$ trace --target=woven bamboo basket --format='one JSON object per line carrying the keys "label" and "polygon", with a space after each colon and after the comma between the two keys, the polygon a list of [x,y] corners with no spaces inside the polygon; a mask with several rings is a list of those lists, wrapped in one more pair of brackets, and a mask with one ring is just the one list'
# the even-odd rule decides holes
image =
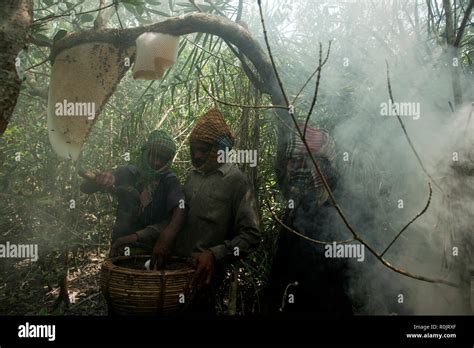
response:
{"label": "woven bamboo basket", "polygon": [[180,259],[172,259],[169,263],[171,269],[152,271],[145,270],[143,266],[150,256],[142,255],[134,256],[121,256],[104,260],[101,271],[101,289],[107,301],[110,311],[117,315],[149,315],[172,314],[181,311],[191,299],[192,289],[191,280],[195,271],[191,265]]}

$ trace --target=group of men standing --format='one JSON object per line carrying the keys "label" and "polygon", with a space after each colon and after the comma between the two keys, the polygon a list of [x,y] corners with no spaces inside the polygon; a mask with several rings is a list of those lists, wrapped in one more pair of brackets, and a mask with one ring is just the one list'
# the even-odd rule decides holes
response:
{"label": "group of men standing", "polygon": [[[93,181],[84,182],[80,189],[87,194],[108,188],[116,188],[118,204],[116,221],[112,231],[111,256],[123,254],[125,247],[140,246],[150,249],[152,256],[151,267],[163,267],[170,255],[194,259],[196,269],[194,280],[198,291],[191,307],[192,312],[213,315],[215,311],[215,290],[223,275],[226,266],[256,250],[261,240],[259,217],[251,185],[244,173],[231,163],[218,163],[218,151],[233,148],[234,138],[219,109],[212,109],[198,119],[190,135],[190,151],[193,168],[182,189],[178,178],[169,168],[176,153],[176,145],[172,137],[162,130],[152,132],[142,150],[140,159],[137,164],[120,167],[112,172],[100,172]],[[313,253],[301,255],[301,251],[310,247],[282,227],[272,271],[264,295],[264,313],[271,315],[281,313],[281,301],[285,302],[286,288],[290,282],[299,281],[296,299],[287,306],[285,313],[299,313],[306,308],[339,314],[351,314],[351,309],[344,294],[342,280],[329,274],[335,271],[340,277],[340,272]],[[279,172],[284,174],[281,181],[283,194],[289,199],[295,198],[299,204],[298,209],[314,216],[326,202],[327,198],[320,179],[311,167],[301,143],[295,138],[289,142],[286,160]],[[334,143],[325,132],[309,127],[311,146],[329,172],[334,154]],[[287,211],[284,220],[291,226],[296,226],[295,218],[299,213]],[[337,303],[339,305],[318,307],[319,303]],[[330,295],[331,299],[315,299],[315,293],[317,297]],[[314,221],[313,227],[317,228],[318,222]],[[315,265],[314,271],[307,268]],[[328,292],[316,290],[332,289]]]}

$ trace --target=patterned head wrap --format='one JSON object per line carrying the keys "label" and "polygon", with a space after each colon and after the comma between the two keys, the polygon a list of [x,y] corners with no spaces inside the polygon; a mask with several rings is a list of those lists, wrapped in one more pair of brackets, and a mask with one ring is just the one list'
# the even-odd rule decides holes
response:
{"label": "patterned head wrap", "polygon": [[226,147],[231,149],[234,143],[234,139],[232,134],[222,115],[218,109],[211,109],[197,121],[195,126],[190,135],[190,139],[191,147],[193,142],[199,141],[211,145],[212,147],[207,158],[205,163],[200,166],[198,166],[192,157],[193,166],[199,171],[205,173],[217,169],[221,165],[217,162],[218,150],[224,150]]}
{"label": "patterned head wrap", "polygon": [[[139,162],[140,176],[142,182],[149,182],[153,180],[155,176],[160,174],[167,170],[176,152],[176,145],[172,137],[166,132],[162,130],[154,130],[149,136],[148,140],[142,147],[141,157]],[[161,157],[167,159],[167,163],[163,167],[158,170],[151,168],[149,160],[151,150],[160,154]]]}
{"label": "patterned head wrap", "polygon": [[[315,197],[315,202],[319,207],[327,200],[328,194],[324,188],[322,179],[318,174],[308,154],[303,142],[297,134],[293,134],[292,138],[290,139],[286,149],[286,159],[292,163],[287,169],[286,175],[288,188],[291,191],[304,192],[311,195],[311,197]],[[335,176],[334,165],[334,161],[336,157],[336,150],[335,143],[326,130],[316,128],[308,124],[305,137],[311,152],[326,179],[329,183],[333,183]],[[304,131],[304,124],[299,124],[300,129]]]}

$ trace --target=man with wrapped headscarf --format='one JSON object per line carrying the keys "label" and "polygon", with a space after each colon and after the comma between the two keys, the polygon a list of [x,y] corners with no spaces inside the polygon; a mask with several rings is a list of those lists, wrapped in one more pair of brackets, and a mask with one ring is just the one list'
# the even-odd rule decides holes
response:
{"label": "man with wrapped headscarf", "polygon": [[187,209],[187,217],[183,231],[179,234],[176,244],[176,254],[183,256],[193,256],[197,267],[194,280],[199,290],[193,302],[192,311],[213,314],[215,297],[213,290],[223,274],[224,267],[234,260],[244,257],[256,249],[260,241],[258,214],[250,183],[245,175],[234,165],[230,163],[218,163],[218,150],[232,149],[233,137],[219,110],[213,108],[198,120],[190,136],[190,144],[191,158],[194,169],[189,175],[184,186]]}
{"label": "man with wrapped headscarf", "polygon": [[[264,293],[264,315],[294,318],[302,318],[350,316],[352,312],[351,302],[346,294],[347,266],[346,260],[333,258],[329,259],[325,257],[324,245],[309,241],[281,226],[279,230],[277,249]],[[282,220],[285,225],[297,232],[316,240],[329,241],[348,239],[336,211],[328,199],[328,194],[300,137],[295,132],[289,140],[284,158],[277,171],[283,194],[288,204]],[[335,165],[336,151],[335,143],[327,131],[308,125],[305,135],[306,141],[313,156],[331,188],[336,189],[337,173]],[[304,124],[299,124],[300,129],[304,131]]]}
{"label": "man with wrapped headscarf", "polygon": [[156,130],[151,133],[147,141],[141,148],[141,155],[136,166],[130,165],[118,168],[112,172],[102,172],[97,174],[93,182],[87,181],[82,184],[81,190],[86,193],[91,193],[112,188],[118,198],[118,205],[115,224],[112,233],[112,241],[111,256],[122,254],[125,246],[142,246],[152,250],[152,267],[157,263],[161,267],[169,255],[175,239],[184,222],[185,217],[184,204],[184,195],[181,190],[179,180],[169,169],[176,152],[176,146],[172,137],[163,130]]}

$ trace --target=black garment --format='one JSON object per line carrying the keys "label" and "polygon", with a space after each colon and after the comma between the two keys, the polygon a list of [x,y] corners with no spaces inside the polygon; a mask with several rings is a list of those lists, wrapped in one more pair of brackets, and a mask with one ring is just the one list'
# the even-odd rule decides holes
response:
{"label": "black garment", "polygon": [[[116,169],[113,173],[116,179],[115,184],[118,203],[116,214],[116,220],[112,232],[112,244],[118,238],[135,232],[148,226],[157,224],[171,217],[172,211],[185,198],[180,186],[179,180],[175,174],[170,171],[166,171],[158,176],[159,184],[152,194],[152,200],[142,211],[140,203],[140,194],[145,187],[140,181],[140,175],[138,169],[132,165],[127,165]],[[81,186],[81,190],[86,193],[92,193],[98,191],[100,187],[93,183],[86,183]]]}
{"label": "black garment", "polygon": [[[341,317],[349,316],[353,314],[351,302],[346,292],[346,286],[349,274],[348,259],[326,258],[324,254],[324,245],[316,244],[301,237],[281,227],[277,244],[278,249],[273,262],[267,285],[264,291],[264,303],[268,306],[267,315],[274,317],[290,318]],[[334,214],[335,209],[326,204],[319,208],[310,209],[306,211],[296,209],[287,211],[284,218],[284,223],[293,229],[312,238],[325,241],[340,240],[340,235],[332,233],[338,218]],[[290,298],[293,303],[289,302]]]}

